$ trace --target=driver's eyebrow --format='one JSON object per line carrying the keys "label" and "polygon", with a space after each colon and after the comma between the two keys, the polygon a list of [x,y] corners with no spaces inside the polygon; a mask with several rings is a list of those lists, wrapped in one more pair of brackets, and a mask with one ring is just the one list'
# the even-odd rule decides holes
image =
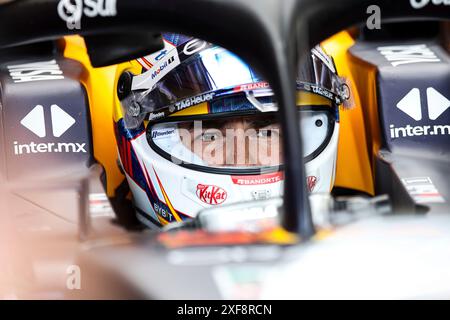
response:
{"label": "driver's eyebrow", "polygon": [[182,122],[178,124],[178,127],[182,129],[191,130],[194,128],[194,122]]}
{"label": "driver's eyebrow", "polygon": [[256,119],[248,120],[248,124],[257,128],[265,127],[270,125],[277,124],[277,122],[278,122],[276,118],[267,118],[265,119]]}
{"label": "driver's eyebrow", "polygon": [[202,123],[203,128],[206,129],[219,129],[224,128],[227,122],[225,121],[206,121]]}

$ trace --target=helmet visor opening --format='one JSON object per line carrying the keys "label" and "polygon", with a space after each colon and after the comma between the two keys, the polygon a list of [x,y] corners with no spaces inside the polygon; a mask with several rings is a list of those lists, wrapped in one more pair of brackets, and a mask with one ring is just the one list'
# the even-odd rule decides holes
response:
{"label": "helmet visor opening", "polygon": [[[221,117],[217,115],[208,115],[200,117],[175,117],[167,121],[154,123],[148,127],[147,136],[151,147],[163,157],[179,165],[199,166],[203,172],[212,169],[216,172],[225,171],[229,173],[234,170],[240,174],[244,174],[246,170],[262,170],[270,168],[276,170],[283,165],[282,138],[281,127],[276,112],[264,113],[255,112],[251,114],[237,113]],[[304,140],[304,149],[305,161],[309,161],[322,151],[330,140],[334,127],[334,116],[331,108],[318,106],[308,107],[304,106],[298,109],[301,113],[300,127],[307,132],[309,138]]]}

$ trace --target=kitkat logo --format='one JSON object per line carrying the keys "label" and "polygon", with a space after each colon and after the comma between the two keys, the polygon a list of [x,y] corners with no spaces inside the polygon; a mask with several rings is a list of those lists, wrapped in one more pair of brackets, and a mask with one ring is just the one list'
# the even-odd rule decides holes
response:
{"label": "kitkat logo", "polygon": [[196,193],[199,199],[203,202],[212,205],[217,205],[222,203],[226,200],[227,196],[227,192],[223,189],[219,187],[212,185],[210,185],[198,184]]}

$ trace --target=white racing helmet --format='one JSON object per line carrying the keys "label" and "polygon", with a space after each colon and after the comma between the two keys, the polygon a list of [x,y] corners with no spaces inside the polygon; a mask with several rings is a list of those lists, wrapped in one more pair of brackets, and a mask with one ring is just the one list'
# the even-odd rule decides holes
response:
{"label": "white racing helmet", "polygon": [[[121,97],[123,116],[116,124],[116,132],[120,161],[130,187],[138,217],[144,223],[151,227],[160,226],[194,217],[202,209],[218,205],[280,196],[283,189],[283,165],[281,145],[282,134],[277,115],[277,104],[269,85],[238,57],[225,49],[204,41],[175,34],[164,34],[165,48],[161,51],[139,59],[143,71],[140,75],[123,74],[130,79],[131,86],[127,93]],[[312,50],[309,60],[299,68],[297,84],[298,93],[297,102],[304,142],[303,146],[308,188],[312,192],[329,192],[334,184],[335,167],[339,130],[339,106],[348,96],[348,87],[337,75],[333,61],[319,46]]]}

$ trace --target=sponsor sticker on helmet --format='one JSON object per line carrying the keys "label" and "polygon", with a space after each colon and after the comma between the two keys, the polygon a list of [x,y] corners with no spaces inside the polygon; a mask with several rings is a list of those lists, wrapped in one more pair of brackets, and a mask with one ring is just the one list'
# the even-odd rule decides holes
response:
{"label": "sponsor sticker on helmet", "polygon": [[169,222],[171,222],[175,221],[175,219],[167,205],[166,205],[159,201],[155,201],[154,205],[153,203],[153,208],[156,214],[160,217],[164,219]]}
{"label": "sponsor sticker on helmet", "polygon": [[235,176],[231,177],[234,184],[241,185],[262,185],[267,184],[276,183],[283,180],[283,174],[280,172],[275,172],[275,173],[260,175]]}
{"label": "sponsor sticker on helmet", "polygon": [[193,39],[185,44],[183,49],[183,53],[188,56],[198,52],[206,48],[208,44],[207,42],[199,39]]}
{"label": "sponsor sticker on helmet", "polygon": [[223,189],[220,187],[212,185],[198,184],[196,193],[199,199],[203,202],[212,205],[217,205],[223,203],[227,198],[227,192]]}
{"label": "sponsor sticker on helmet", "polygon": [[[166,43],[165,41],[166,48],[158,53],[143,58],[138,61],[149,70],[139,75],[134,77],[132,83],[132,90],[148,89],[152,88],[156,83],[160,81],[172,70],[177,67],[180,63],[180,59],[176,48],[172,45]],[[142,62],[144,60],[145,64]]]}
{"label": "sponsor sticker on helmet", "polygon": [[313,176],[308,176],[307,179],[307,183],[308,191],[311,192],[313,191],[317,183],[317,177]]}
{"label": "sponsor sticker on helmet", "polygon": [[148,120],[150,121],[160,119],[164,117],[165,115],[165,113],[163,112],[153,112],[149,114]]}
{"label": "sponsor sticker on helmet", "polygon": [[269,83],[267,82],[259,82],[255,83],[252,83],[240,85],[235,87],[234,90],[236,92],[248,91],[262,89],[266,89],[270,88]]}
{"label": "sponsor sticker on helmet", "polygon": [[175,129],[167,129],[165,130],[158,130],[152,131],[152,133],[151,135],[152,139],[164,138],[170,136],[171,136],[175,133]]}

